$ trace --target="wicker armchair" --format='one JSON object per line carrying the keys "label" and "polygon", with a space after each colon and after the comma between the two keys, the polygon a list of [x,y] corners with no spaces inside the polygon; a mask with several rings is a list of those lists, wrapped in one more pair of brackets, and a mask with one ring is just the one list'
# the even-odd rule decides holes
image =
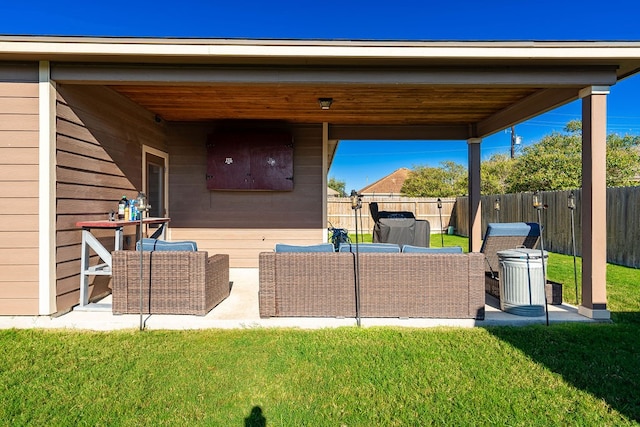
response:
{"label": "wicker armchair", "polygon": [[[229,256],[225,254],[217,254],[209,257],[206,251],[158,251],[154,252],[143,252],[144,284],[142,291],[142,302],[143,314],[182,314],[205,315],[214,307],[230,295],[229,271]],[[113,256],[112,297],[113,314],[140,314],[140,251],[114,251]]]}

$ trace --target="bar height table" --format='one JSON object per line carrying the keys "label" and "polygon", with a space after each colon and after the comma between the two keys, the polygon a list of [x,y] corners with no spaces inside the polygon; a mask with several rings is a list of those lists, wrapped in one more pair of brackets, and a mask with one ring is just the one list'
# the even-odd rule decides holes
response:
{"label": "bar height table", "polygon": [[[110,253],[91,232],[92,229],[113,229],[115,234],[114,250],[121,250],[123,246],[123,242],[124,234],[123,230],[125,226],[139,226],[140,221],[114,220],[116,221],[102,220],[96,221],[77,221],[76,226],[82,228],[81,262],[80,287],[80,306],[88,305],[89,301],[88,289],[90,275],[112,275],[112,258]],[[164,238],[166,225],[170,220],[170,218],[143,218],[142,223],[146,225],[155,224],[161,224],[162,230],[160,238]],[[94,250],[102,262],[94,266],[90,266],[90,248]]]}

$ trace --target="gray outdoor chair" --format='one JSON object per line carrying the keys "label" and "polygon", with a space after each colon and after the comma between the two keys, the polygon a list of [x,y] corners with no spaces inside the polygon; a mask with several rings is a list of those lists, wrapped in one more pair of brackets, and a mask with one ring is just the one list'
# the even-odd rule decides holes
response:
{"label": "gray outdoor chair", "polygon": [[540,239],[540,227],[538,223],[530,223],[518,222],[516,223],[489,223],[486,232],[481,249],[481,253],[485,254],[485,291],[498,298],[499,298],[499,280],[498,276],[499,266],[498,251],[519,248],[528,248],[532,249],[536,247]]}

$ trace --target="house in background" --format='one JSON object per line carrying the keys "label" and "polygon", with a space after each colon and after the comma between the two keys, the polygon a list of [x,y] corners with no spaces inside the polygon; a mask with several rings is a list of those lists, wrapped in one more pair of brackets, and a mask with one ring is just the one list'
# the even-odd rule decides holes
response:
{"label": "house in background", "polygon": [[328,187],[327,190],[327,195],[329,198],[336,197],[340,197],[341,195],[340,193],[332,188]]}
{"label": "house in background", "polygon": [[[174,39],[0,36],[0,314],[48,315],[69,310],[79,302],[81,234],[77,221],[105,219],[123,195],[134,198],[139,190],[151,195],[152,215],[171,217],[168,239],[197,241],[200,250],[229,254],[231,267],[257,268],[259,252],[271,250],[277,241],[305,244],[326,240],[327,175],[339,140],[413,140],[468,141],[470,251],[479,251],[482,233],[480,218],[480,150],[482,138],[577,99],[582,99],[583,149],[582,252],[584,269],[580,312],[589,317],[607,317],[605,175],[606,103],[609,86],[640,71],[640,42],[442,42]],[[90,285],[91,297],[108,293],[109,276],[95,276]],[[113,235],[107,232],[95,232],[108,249],[113,249]],[[131,248],[136,227],[125,230]]]}
{"label": "house in background", "polygon": [[390,174],[363,188],[359,192],[363,197],[374,198],[391,198],[401,196],[402,194],[401,190],[404,183],[410,172],[408,168],[403,167],[396,170]]}

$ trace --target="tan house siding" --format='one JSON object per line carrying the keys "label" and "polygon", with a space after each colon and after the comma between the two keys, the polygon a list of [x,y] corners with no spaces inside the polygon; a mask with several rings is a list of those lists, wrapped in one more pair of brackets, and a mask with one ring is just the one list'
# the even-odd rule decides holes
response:
{"label": "tan house siding", "polygon": [[170,180],[170,196],[171,236],[173,240],[196,240],[199,248],[210,253],[229,253],[231,267],[258,267],[258,253],[272,249],[277,242],[308,244],[322,242],[324,225],[322,219],[323,187],[322,172],[322,127],[315,125],[301,125],[289,127],[294,139],[294,190],[278,192],[266,191],[209,191],[206,187],[206,147],[207,135],[215,130],[215,124],[171,124],[168,130],[168,142],[171,161]]}
{"label": "tan house siding", "polygon": [[[56,221],[57,247],[56,251],[57,297],[57,311],[65,311],[79,302],[81,232],[75,225],[77,221],[106,219],[110,210],[116,210],[118,201],[122,196],[135,197],[141,186],[141,162],[142,144],[165,150],[164,124],[154,121],[154,115],[106,87],[58,84],[56,157],[57,161],[57,217]],[[90,298],[108,293],[109,276],[91,276],[89,293]],[[108,249],[114,249],[114,231],[96,230],[94,233]],[[131,247],[134,240],[135,226],[125,230],[125,245]],[[97,263],[97,257],[93,257],[92,263]]]}
{"label": "tan house siding", "polygon": [[39,113],[38,94],[38,64],[16,64],[0,66],[0,315],[29,315],[38,314],[38,118]]}

